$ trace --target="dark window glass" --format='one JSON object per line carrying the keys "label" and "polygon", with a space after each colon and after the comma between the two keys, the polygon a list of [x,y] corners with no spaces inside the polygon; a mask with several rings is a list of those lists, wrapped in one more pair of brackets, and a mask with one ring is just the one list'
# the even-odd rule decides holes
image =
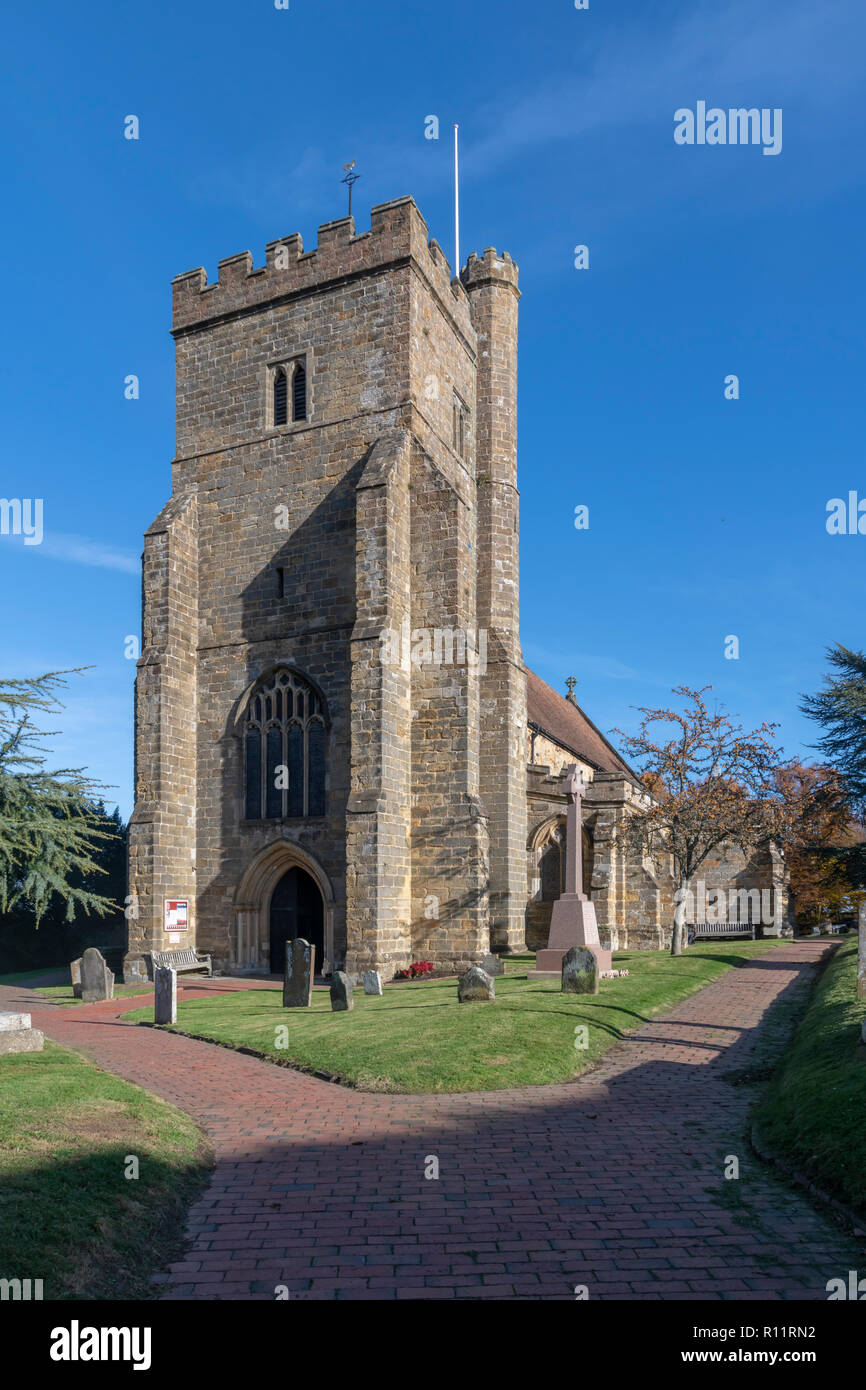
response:
{"label": "dark window glass", "polygon": [[308,733],[308,815],[313,816],[325,816],[325,730],[321,722],[317,720],[309,724]]}
{"label": "dark window glass", "polygon": [[274,426],[287,424],[287,380],[285,371],[281,368],[275,372],[273,386],[273,422]]}
{"label": "dark window glass", "polygon": [[549,902],[557,900],[561,893],[562,857],[560,847],[555,841],[551,841],[543,850],[540,863],[541,893],[542,901]]}
{"label": "dark window glass", "polygon": [[302,727],[296,723],[289,725],[288,736],[288,766],[289,770],[288,815],[292,817],[302,817],[304,813],[304,782],[303,751],[304,735]]}
{"label": "dark window glass", "polygon": [[[282,731],[276,727],[271,727],[267,734],[267,768],[266,809],[265,814],[268,819],[279,818],[283,815],[283,789],[277,786],[278,773],[283,762],[282,755]],[[278,781],[285,782],[285,776],[281,775]]]}
{"label": "dark window glass", "polygon": [[306,372],[303,362],[298,362],[295,367],[292,380],[292,421],[303,421],[307,419],[307,399]]}
{"label": "dark window glass", "polygon": [[250,819],[259,819],[261,815],[261,732],[255,728],[249,728],[246,734],[245,745],[246,777],[246,816]]}

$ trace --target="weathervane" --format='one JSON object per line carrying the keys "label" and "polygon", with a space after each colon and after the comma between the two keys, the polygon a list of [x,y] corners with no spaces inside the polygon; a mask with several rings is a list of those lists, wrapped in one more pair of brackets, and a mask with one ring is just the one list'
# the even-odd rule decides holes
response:
{"label": "weathervane", "polygon": [[362,176],[353,172],[355,166],[356,160],[354,159],[344,166],[345,177],[340,181],[348,186],[348,216],[352,217],[352,192],[354,183]]}

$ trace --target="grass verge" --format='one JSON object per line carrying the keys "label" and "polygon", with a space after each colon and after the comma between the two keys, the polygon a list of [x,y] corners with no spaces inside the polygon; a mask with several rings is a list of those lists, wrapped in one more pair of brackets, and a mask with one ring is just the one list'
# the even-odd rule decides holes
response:
{"label": "grass verge", "polygon": [[[315,990],[310,1009],[283,1009],[279,989],[251,989],[178,1004],[178,1029],[257,1052],[271,1060],[327,1072],[367,1091],[420,1093],[489,1090],[566,1081],[582,1073],[626,1033],[700,989],[728,969],[774,949],[776,941],[703,943],[675,959],[665,952],[620,952],[614,964],[631,972],[627,978],[601,981],[598,996],[563,995],[557,982],[531,980],[516,971],[496,979],[496,999],[493,1003],[458,1004],[455,979],[389,984],[381,997],[369,997],[356,989],[352,1013],[331,1013],[328,990]],[[150,1021],[153,1010],[141,1008],[124,1015],[133,1020]]]}
{"label": "grass verge", "polygon": [[[191,1118],[154,1096],[107,1073],[77,1053],[47,1042],[43,1053],[13,1054],[0,1059],[0,1278],[42,1279],[45,1300],[150,1298],[157,1294],[150,1275],[182,1255],[186,1209],[207,1183],[212,1160],[202,1135]],[[138,1158],[139,1177],[126,1178],[129,1156]]]}
{"label": "grass verge", "polygon": [[[35,987],[32,992],[36,995],[53,1003],[59,1004],[66,1007],[80,1005],[84,1002],[81,998],[75,998],[71,984]],[[129,997],[154,992],[152,983],[143,985],[115,985],[114,998]]]}
{"label": "grass verge", "polygon": [[760,1101],[754,1115],[755,1137],[759,1145],[862,1217],[866,1215],[866,1048],[859,1039],[864,1010],[863,1001],[857,999],[857,941],[855,936],[839,946],[818,980],[805,1015],[777,1072]]}
{"label": "grass verge", "polygon": [[44,976],[53,975],[64,967],[59,966],[53,967],[27,970],[3,974],[0,974],[0,985],[7,986],[14,985],[26,980],[36,979]]}

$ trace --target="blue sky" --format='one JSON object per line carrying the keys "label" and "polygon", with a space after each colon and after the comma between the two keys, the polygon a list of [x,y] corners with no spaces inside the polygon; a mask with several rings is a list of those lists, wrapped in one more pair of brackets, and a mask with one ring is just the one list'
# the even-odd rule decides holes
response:
{"label": "blue sky", "polygon": [[[371,205],[411,192],[447,253],[452,249],[451,123],[461,122],[462,255],[492,244],[512,254],[521,270],[520,413],[522,632],[526,660],[558,689],[574,673],[578,698],[602,730],[635,725],[634,706],[663,703],[673,684],[706,685],[748,725],[777,719],[786,751],[802,752],[815,733],[798,712],[798,694],[818,686],[828,642],[863,647],[863,536],[828,536],[826,501],[866,487],[863,457],[864,67],[866,12],[860,0],[594,0],[581,12],[569,0],[400,3],[292,0],[286,12],[267,0],[160,3],[18,7],[4,19],[5,332],[2,336],[4,451],[0,496],[44,498],[46,539],[37,547],[0,535],[3,675],[79,666],[54,743],[55,762],[88,766],[128,814],[132,803],[132,662],[124,657],[126,636],[139,633],[141,535],[168,497],[174,438],[170,278],[248,248],[261,265],[266,241],[298,230],[311,248],[318,224],[344,214],[343,163],[357,158],[356,226],[366,228]],[[676,146],[673,111],[697,104],[783,109],[783,152],[765,157],[758,146]],[[140,117],[140,140],[122,138],[126,115]],[[575,245],[589,245],[590,269],[574,269]],[[140,377],[140,400],[123,398],[127,374]],[[428,114],[441,119],[440,141],[423,138]],[[727,374],[739,375],[740,400],[724,399]],[[573,527],[576,505],[589,506],[589,530]],[[739,660],[724,659],[727,635],[739,636]]]}

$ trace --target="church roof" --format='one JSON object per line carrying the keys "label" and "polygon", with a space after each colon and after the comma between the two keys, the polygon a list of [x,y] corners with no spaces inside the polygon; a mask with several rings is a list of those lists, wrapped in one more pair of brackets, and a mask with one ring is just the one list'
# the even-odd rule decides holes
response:
{"label": "church roof", "polygon": [[599,771],[623,775],[639,782],[639,778],[578,705],[563,697],[527,667],[527,717],[530,724],[537,726],[542,733]]}

